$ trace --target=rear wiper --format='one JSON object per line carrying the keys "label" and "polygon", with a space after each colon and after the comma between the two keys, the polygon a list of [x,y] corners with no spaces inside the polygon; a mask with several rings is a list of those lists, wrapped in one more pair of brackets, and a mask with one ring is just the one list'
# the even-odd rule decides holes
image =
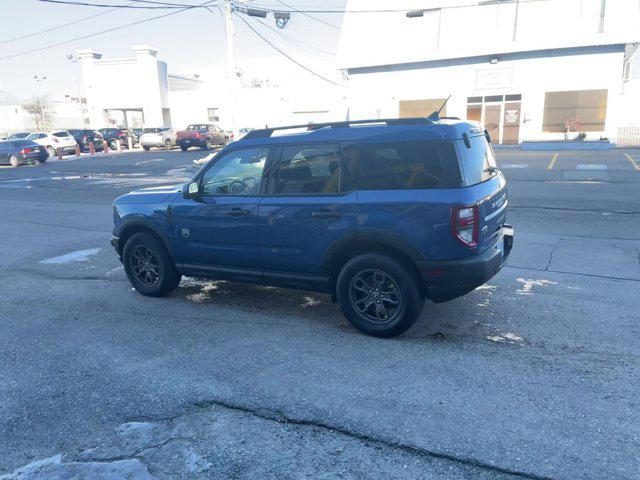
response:
{"label": "rear wiper", "polygon": [[485,172],[492,173],[496,173],[500,170],[497,167],[493,166],[494,167],[489,167],[483,170],[483,174]]}

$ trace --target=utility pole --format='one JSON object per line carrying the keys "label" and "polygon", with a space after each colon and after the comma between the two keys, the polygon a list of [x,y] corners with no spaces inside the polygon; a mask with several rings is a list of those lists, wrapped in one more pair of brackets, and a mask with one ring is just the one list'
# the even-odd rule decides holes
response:
{"label": "utility pole", "polygon": [[604,33],[605,18],[606,8],[606,0],[601,0],[600,16],[599,25],[599,33]]}
{"label": "utility pole", "polygon": [[41,117],[42,126],[42,130],[46,130],[44,111],[43,103],[43,99],[41,87],[40,82],[47,79],[46,75],[41,77],[37,75],[33,77],[37,84],[38,88],[39,98]]}
{"label": "utility pole", "polygon": [[231,0],[225,0],[224,5],[224,10],[226,29],[227,57],[227,65],[229,80],[230,95],[229,98],[229,114],[230,126],[235,138],[237,138],[238,134],[236,130],[235,118],[235,114],[237,95],[237,79],[235,63],[234,44],[234,29],[232,16],[233,10]]}

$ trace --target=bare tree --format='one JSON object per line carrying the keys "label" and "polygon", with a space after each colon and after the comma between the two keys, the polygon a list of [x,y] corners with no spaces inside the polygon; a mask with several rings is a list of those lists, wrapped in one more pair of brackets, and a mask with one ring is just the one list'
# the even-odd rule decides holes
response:
{"label": "bare tree", "polygon": [[52,120],[55,114],[55,111],[47,96],[40,97],[34,96],[22,103],[22,108],[30,114],[34,115],[37,129],[45,130],[52,124]]}

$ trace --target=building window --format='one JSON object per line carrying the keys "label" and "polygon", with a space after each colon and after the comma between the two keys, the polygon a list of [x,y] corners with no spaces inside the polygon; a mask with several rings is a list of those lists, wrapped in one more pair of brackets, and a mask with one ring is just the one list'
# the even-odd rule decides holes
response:
{"label": "building window", "polygon": [[208,121],[212,122],[216,122],[219,121],[218,108],[207,108],[208,120]]}
{"label": "building window", "polygon": [[545,97],[543,128],[543,132],[564,132],[568,131],[595,132],[603,131],[605,126],[608,90],[584,90],[578,91],[546,92]]}

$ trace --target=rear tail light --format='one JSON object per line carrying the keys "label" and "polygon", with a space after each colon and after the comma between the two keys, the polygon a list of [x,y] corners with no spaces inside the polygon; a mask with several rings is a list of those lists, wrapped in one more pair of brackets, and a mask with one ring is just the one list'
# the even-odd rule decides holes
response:
{"label": "rear tail light", "polygon": [[479,218],[477,206],[473,205],[474,206],[459,206],[453,207],[451,223],[453,236],[464,245],[470,248],[475,248],[478,244],[478,231]]}
{"label": "rear tail light", "polygon": [[34,150],[31,148],[25,148],[21,150],[20,149],[20,154],[21,154],[25,155],[24,154],[30,153]]}

